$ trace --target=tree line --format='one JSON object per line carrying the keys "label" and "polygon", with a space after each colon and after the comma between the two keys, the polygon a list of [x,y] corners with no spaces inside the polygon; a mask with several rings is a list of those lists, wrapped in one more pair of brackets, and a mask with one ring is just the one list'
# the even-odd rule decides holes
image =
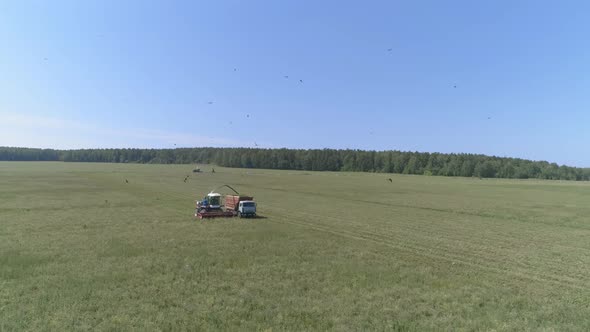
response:
{"label": "tree line", "polygon": [[228,167],[255,168],[292,170],[369,172],[491,178],[574,180],[590,180],[590,168],[581,168],[562,166],[544,161],[533,161],[515,158],[498,157],[474,154],[453,154],[414,152],[319,149],[306,150],[300,149],[209,148],[145,149],[97,149],[63,150],[0,147],[0,161],[50,161],[83,162],[140,163],[175,164],[210,163]]}

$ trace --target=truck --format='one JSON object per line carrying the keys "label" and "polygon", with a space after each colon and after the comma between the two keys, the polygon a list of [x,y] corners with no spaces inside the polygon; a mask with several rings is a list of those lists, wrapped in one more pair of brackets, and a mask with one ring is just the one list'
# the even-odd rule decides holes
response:
{"label": "truck", "polygon": [[225,200],[225,207],[226,211],[228,210],[235,211],[240,218],[245,217],[256,217],[256,203],[253,197],[249,196],[235,195],[226,195]]}
{"label": "truck", "polygon": [[241,218],[246,217],[256,217],[256,203],[252,196],[236,195],[226,195],[224,199],[224,205],[221,204],[221,194],[217,193],[211,192],[201,201],[196,201],[195,217],[200,219],[222,217],[233,217],[237,216]]}

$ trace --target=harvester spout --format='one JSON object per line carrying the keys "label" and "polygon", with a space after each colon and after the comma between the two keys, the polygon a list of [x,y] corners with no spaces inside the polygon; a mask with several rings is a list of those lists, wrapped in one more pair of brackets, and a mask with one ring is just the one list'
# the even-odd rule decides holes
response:
{"label": "harvester spout", "polygon": [[225,184],[221,186],[212,190],[210,193],[212,193],[216,192],[220,189],[224,187],[226,187],[232,190],[235,194],[240,195],[235,189],[230,186],[226,184]]}

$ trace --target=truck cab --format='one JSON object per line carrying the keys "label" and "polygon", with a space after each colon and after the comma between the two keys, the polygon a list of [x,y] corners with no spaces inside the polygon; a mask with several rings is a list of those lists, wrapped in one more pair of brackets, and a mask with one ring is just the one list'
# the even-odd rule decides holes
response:
{"label": "truck cab", "polygon": [[256,215],[256,202],[251,200],[246,200],[244,201],[240,201],[238,207],[238,215],[240,218],[245,217],[255,217]]}

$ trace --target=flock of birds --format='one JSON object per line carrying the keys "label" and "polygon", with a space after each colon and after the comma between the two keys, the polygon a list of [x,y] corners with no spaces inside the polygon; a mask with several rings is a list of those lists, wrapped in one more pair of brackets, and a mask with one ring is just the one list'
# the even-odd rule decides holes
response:
{"label": "flock of birds", "polygon": [[[213,105],[215,101],[208,101],[207,104],[209,105]],[[394,48],[389,48],[388,47],[387,52],[392,52]],[[289,79],[289,75],[284,75],[283,78],[285,79]],[[304,83],[303,79],[299,79],[299,83],[303,84]],[[371,135],[375,134],[373,130],[372,129],[369,133]],[[189,176],[187,175],[185,179],[184,180],[185,184],[187,181]],[[48,57],[44,57],[43,59],[44,61],[48,61]],[[490,120],[493,118],[489,115],[486,119]],[[233,68],[233,71],[236,72],[238,71],[238,68]],[[258,147],[259,145],[255,142],[254,141],[254,146]],[[246,118],[250,118],[250,114],[246,114]],[[455,90],[457,87],[456,83],[453,87]],[[229,124],[231,125],[234,123],[231,121],[229,121]],[[126,178],[125,181],[126,183],[130,183],[129,182]],[[391,182],[392,182],[392,178],[387,179]],[[178,144],[174,144],[175,147]]]}
{"label": "flock of birds", "polygon": [[[208,101],[207,104],[209,105],[213,105],[214,103],[214,101]],[[284,75],[283,78],[285,79],[289,79],[289,75]],[[299,79],[299,83],[302,84],[304,83],[303,79]],[[236,72],[239,70],[237,68],[233,68],[233,71]],[[254,141],[254,146],[258,147],[259,145],[255,142]],[[250,114],[246,114],[246,118],[250,118]],[[229,121],[229,125],[232,125],[233,123],[233,121]],[[175,144],[174,144],[175,146],[177,145]]]}
{"label": "flock of birds", "polygon": [[[190,175],[186,175],[186,176],[183,181],[185,183],[187,183],[188,179],[189,179]],[[394,181],[390,178],[386,179],[391,183]],[[109,201],[107,200],[105,200],[105,205],[108,205]],[[124,183],[129,184],[129,182],[126,178]],[[213,172],[214,174],[214,171]]]}
{"label": "flock of birds", "polygon": [[[188,173],[184,178],[183,180],[184,184],[185,182],[186,184],[190,177],[190,176]],[[124,179],[126,184],[129,184],[129,180],[128,179]],[[108,204],[108,200],[105,200],[105,204]],[[212,172],[215,173],[214,168]]]}
{"label": "flock of birds", "polygon": [[[389,48],[388,47],[387,52],[392,52],[393,50],[393,48]],[[289,75],[284,75],[283,78],[285,79],[289,79]],[[302,85],[304,83],[303,79],[299,79],[299,81]],[[209,100],[208,104],[211,105],[215,102]],[[237,68],[233,68],[233,71],[236,72],[239,70]],[[453,84],[453,88],[456,89],[459,87],[455,84],[454,86]],[[375,133],[372,131],[370,131],[369,135],[373,135]],[[487,119],[490,120],[492,119],[491,116],[488,116]],[[229,124],[231,125],[234,123],[231,121],[229,121]],[[248,118],[251,116],[248,114],[245,116]],[[257,148],[258,146],[258,144],[254,144]]]}
{"label": "flock of birds", "polygon": [[[184,179],[183,182],[186,184],[190,177],[190,174],[187,174]],[[391,183],[393,182],[392,178],[388,178],[387,180]],[[128,184],[130,184],[129,183],[128,179],[125,179],[125,183]],[[213,173],[215,173],[215,169],[213,167],[212,172]],[[105,204],[108,204],[108,200],[105,200]]]}

